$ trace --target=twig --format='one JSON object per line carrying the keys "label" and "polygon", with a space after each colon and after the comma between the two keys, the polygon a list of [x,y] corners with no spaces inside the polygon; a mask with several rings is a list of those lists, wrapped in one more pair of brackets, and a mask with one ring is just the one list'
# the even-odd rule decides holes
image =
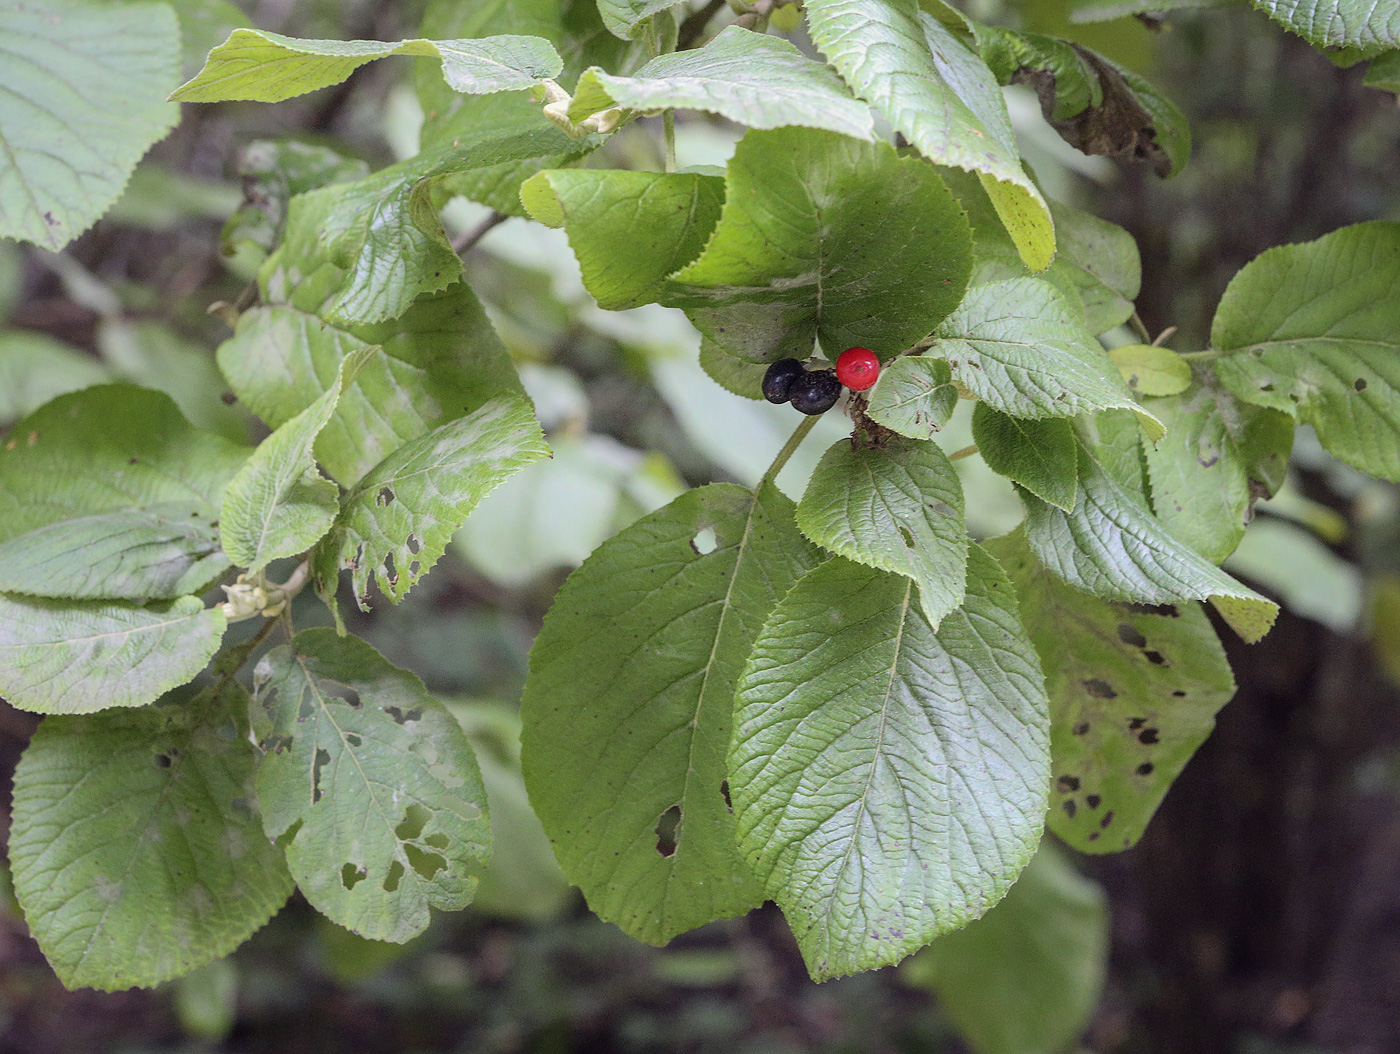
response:
{"label": "twig", "polygon": [[451,244],[454,251],[459,255],[464,255],[469,251],[492,229],[511,217],[503,213],[494,211],[491,215],[476,227],[454,239]]}

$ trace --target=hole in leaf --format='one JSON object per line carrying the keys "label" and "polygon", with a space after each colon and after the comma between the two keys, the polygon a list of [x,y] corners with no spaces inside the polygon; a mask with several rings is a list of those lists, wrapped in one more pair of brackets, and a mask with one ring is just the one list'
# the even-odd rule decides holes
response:
{"label": "hole in leaf", "polygon": [[1116,698],[1118,694],[1107,682],[1097,678],[1091,678],[1083,681],[1082,683],[1088,694],[1095,698],[1106,699]]}
{"label": "hole in leaf", "polygon": [[272,736],[262,744],[262,748],[265,753],[279,754],[283,753],[291,747],[293,742],[293,738],[286,736]]}
{"label": "hole in leaf", "polygon": [[395,835],[401,840],[406,841],[417,839],[422,833],[428,822],[432,817],[432,811],[417,803],[413,803],[408,806],[404,818],[395,829]]}
{"label": "hole in leaf", "polygon": [[391,486],[385,485],[380,489],[376,495],[376,504],[382,507],[392,503],[396,498],[396,494]]}
{"label": "hole in leaf", "polygon": [[436,833],[427,836],[423,839],[424,843],[433,848],[445,850],[449,844],[449,837],[441,833]]}
{"label": "hole in leaf", "polygon": [[393,892],[397,890],[405,870],[403,864],[397,860],[393,860],[382,884],[383,890],[387,892]]}
{"label": "hole in leaf", "polygon": [[916,547],[914,536],[908,527],[900,525],[898,529],[906,547],[912,549]]}
{"label": "hole in leaf", "polygon": [[670,857],[676,852],[682,815],[682,808],[677,804],[670,807],[661,814],[653,831],[657,836],[656,848],[658,853],[664,857]]}
{"label": "hole in leaf", "polygon": [[958,516],[957,510],[945,502],[940,502],[930,503],[930,508],[934,511],[942,515],[949,516]]}
{"label": "hole in leaf", "polygon": [[361,745],[362,741],[360,736],[354,733],[345,733],[344,737],[347,744],[353,747],[358,747]]}
{"label": "hole in leaf", "polygon": [[1077,777],[1070,775],[1061,775],[1057,781],[1057,786],[1062,792],[1067,793],[1077,791],[1080,787],[1080,781]]}
{"label": "hole in leaf", "polygon": [[1091,794],[1086,796],[1086,803],[1090,809],[1097,809],[1101,802],[1101,797],[1096,794]]}
{"label": "hole in leaf", "polygon": [[410,533],[407,538],[406,545],[410,553],[414,555],[418,554],[421,548],[421,542],[416,534]]}
{"label": "hole in leaf", "polygon": [[418,721],[422,716],[422,710],[417,708],[412,708],[406,711],[396,706],[392,705],[384,709],[398,724],[403,725],[411,721]]}
{"label": "hole in leaf", "polygon": [[722,780],[720,786],[721,794],[727,810],[732,814],[733,810],[732,801],[730,795],[730,788],[727,780]]}
{"label": "hole in leaf", "polygon": [[1134,627],[1126,623],[1120,624],[1117,628],[1117,634],[1120,640],[1124,643],[1135,647],[1142,648],[1146,646],[1146,638]]}
{"label": "hole in leaf", "polygon": [[382,564],[382,570],[386,581],[392,586],[397,583],[397,573],[393,553],[391,552],[385,554]]}
{"label": "hole in leaf", "polygon": [[331,761],[331,756],[326,750],[318,748],[315,755],[312,784],[312,804],[319,802],[322,796],[320,784],[322,767]]}
{"label": "hole in leaf", "polygon": [[446,869],[447,863],[446,858],[436,853],[429,852],[411,844],[405,844],[404,850],[414,871],[425,880],[431,881],[437,873]]}
{"label": "hole in leaf", "polygon": [[703,528],[697,532],[691,541],[691,547],[698,555],[706,555],[713,552],[717,547],[717,534],[712,528]]}
{"label": "hole in leaf", "polygon": [[367,877],[367,870],[348,862],[343,865],[341,872],[342,885],[348,890],[353,890],[356,885]]}
{"label": "hole in leaf", "polygon": [[419,575],[421,568],[420,562],[415,560],[410,563],[408,570],[408,574],[411,580],[416,580]]}

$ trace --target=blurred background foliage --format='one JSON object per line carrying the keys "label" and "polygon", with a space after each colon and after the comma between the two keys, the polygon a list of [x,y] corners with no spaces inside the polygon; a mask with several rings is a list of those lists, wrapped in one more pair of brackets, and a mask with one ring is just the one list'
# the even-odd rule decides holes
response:
{"label": "blurred background foliage", "polygon": [[[1260,646],[1231,648],[1241,690],[1135,850],[1089,861],[1047,845],[1007,900],[982,921],[895,968],[817,986],[808,981],[783,922],[770,908],[684,936],[667,949],[643,947],[590,915],[555,866],[519,779],[517,708],[529,645],[558,584],[602,539],[691,486],[718,479],[754,484],[795,424],[790,410],[729,395],[698,367],[698,338],[678,311],[601,312],[584,291],[562,232],[513,218],[492,227],[465,253],[466,271],[518,363],[556,454],[505,484],[474,514],[447,557],[403,605],[355,615],[351,629],[424,678],[469,729],[487,780],[498,849],[476,904],[404,947],[361,941],[294,901],[235,956],[158,991],[64,993],[27,936],[7,891],[0,900],[0,1051],[515,1051],[916,1052],[1385,1052],[1400,1042],[1400,491],[1336,463],[1301,434],[1288,486],[1265,505],[1228,567],[1286,603],[1289,614]],[[60,256],[0,241],[0,430],[58,393],[116,377],[168,391],[195,424],[244,440],[264,433],[221,384],[212,351],[229,332],[211,302],[236,303],[277,231],[245,198],[284,203],[303,171],[337,167],[348,179],[415,151],[421,115],[405,61],[364,66],[343,85],[274,106],[186,107],[182,124],[145,159],[115,210]],[[1202,348],[1215,302],[1236,270],[1263,249],[1366,219],[1400,219],[1400,112],[1395,102],[1244,6],[1078,24],[1065,0],[968,0],[974,17],[1077,39],[1154,79],[1190,116],[1196,144],[1190,166],[1172,182],[1069,150],[1043,122],[1029,90],[1008,93],[1026,154],[1049,194],[1125,225],[1142,247],[1142,322],[1180,352]],[[185,5],[185,72],[239,23],[302,37],[396,39],[416,33],[423,0],[193,0]],[[1021,517],[1014,494],[976,458],[959,460],[973,529],[994,536]],[[680,165],[724,164],[741,130],[688,113],[677,127]],[[657,131],[644,120],[614,138],[590,165],[656,167]],[[833,414],[779,478],[792,495],[843,426]],[[0,768],[10,772],[37,719],[0,709]],[[458,199],[446,207],[449,231],[466,240],[491,212]],[[940,437],[950,452],[971,442],[963,412]],[[303,597],[294,612],[299,627],[326,621],[325,609]]]}

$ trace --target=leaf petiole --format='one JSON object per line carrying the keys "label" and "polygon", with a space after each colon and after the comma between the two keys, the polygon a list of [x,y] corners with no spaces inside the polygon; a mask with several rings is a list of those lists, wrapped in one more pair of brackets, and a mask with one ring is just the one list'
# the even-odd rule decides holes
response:
{"label": "leaf petiole", "polygon": [[759,482],[758,488],[762,488],[764,484],[774,480],[801,443],[815,426],[820,417],[811,415],[800,424],[786,443],[780,450]]}

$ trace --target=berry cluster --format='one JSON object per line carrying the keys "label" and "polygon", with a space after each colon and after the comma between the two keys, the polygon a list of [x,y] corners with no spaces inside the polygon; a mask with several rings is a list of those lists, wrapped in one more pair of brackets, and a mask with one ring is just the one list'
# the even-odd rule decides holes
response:
{"label": "berry cluster", "polygon": [[787,358],[776,361],[766,371],[762,384],[764,398],[775,404],[789,402],[803,414],[816,415],[824,413],[832,407],[840,396],[843,385],[853,391],[864,391],[873,386],[878,378],[880,369],[878,357],[868,348],[849,348],[838,357],[834,370],[807,370],[798,359]]}

